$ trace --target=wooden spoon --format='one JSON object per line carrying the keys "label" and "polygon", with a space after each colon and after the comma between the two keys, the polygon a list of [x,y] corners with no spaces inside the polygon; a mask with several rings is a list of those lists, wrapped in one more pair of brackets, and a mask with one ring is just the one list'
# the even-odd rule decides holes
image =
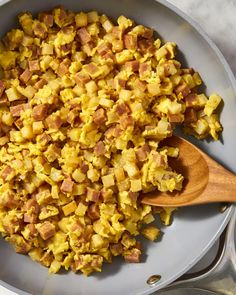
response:
{"label": "wooden spoon", "polygon": [[179,156],[177,159],[171,158],[169,160],[169,164],[176,172],[180,173],[184,176],[183,189],[180,191],[176,191],[172,193],[164,193],[156,191],[141,195],[142,203],[156,206],[167,207],[178,207],[218,202],[236,202],[236,175],[227,170],[194,145],[180,137],[174,136],[165,140],[165,145],[171,146],[179,148]]}

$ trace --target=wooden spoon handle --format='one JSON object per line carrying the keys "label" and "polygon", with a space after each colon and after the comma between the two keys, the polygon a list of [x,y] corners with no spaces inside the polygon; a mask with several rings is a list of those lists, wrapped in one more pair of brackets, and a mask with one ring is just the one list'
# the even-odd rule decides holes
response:
{"label": "wooden spoon handle", "polygon": [[193,204],[203,203],[218,202],[236,202],[236,175],[232,173],[219,164],[204,153],[201,153],[208,165],[209,171],[209,176],[208,183],[201,197],[201,194],[195,201],[195,203],[193,199]]}

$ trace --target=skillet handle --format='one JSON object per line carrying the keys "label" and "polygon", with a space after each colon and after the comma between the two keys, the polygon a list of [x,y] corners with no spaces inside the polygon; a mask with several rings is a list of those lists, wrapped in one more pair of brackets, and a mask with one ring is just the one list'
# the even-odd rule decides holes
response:
{"label": "skillet handle", "polygon": [[176,289],[188,287],[195,288],[200,288],[215,292],[220,295],[236,295],[236,249],[235,240],[236,232],[235,234],[236,226],[236,206],[231,219],[226,229],[222,235],[220,239],[220,243],[217,255],[215,259],[210,266],[203,270],[197,273],[192,273],[184,275],[177,280],[164,290]]}

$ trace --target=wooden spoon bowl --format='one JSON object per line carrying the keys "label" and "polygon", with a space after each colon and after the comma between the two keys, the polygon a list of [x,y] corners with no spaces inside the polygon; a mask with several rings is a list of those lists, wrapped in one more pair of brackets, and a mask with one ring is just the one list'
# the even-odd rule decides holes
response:
{"label": "wooden spoon bowl", "polygon": [[173,158],[169,158],[169,164],[176,172],[180,173],[184,176],[183,189],[180,191],[176,191],[172,193],[164,193],[157,191],[141,195],[143,203],[156,206],[169,207],[178,207],[217,202],[236,202],[236,175],[227,170],[195,146],[182,138],[175,136],[173,136],[165,141],[165,145],[171,146],[179,148],[179,156],[177,159]]}

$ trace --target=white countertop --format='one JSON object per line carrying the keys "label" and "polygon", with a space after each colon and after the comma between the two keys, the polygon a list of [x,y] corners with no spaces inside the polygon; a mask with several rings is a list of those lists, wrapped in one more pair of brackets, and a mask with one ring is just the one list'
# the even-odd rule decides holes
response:
{"label": "white countertop", "polygon": [[197,22],[215,43],[224,55],[236,77],[236,10],[236,0],[173,0],[169,0],[167,1],[176,6]]}

